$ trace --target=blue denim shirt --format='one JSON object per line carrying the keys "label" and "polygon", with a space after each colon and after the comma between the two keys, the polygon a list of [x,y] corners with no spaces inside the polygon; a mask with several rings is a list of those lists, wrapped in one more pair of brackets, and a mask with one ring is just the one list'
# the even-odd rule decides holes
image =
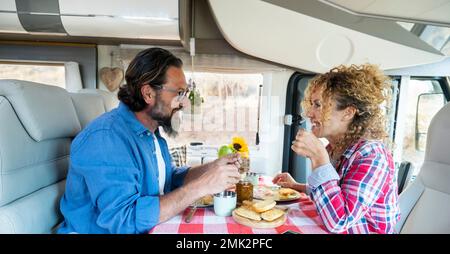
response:
{"label": "blue denim shirt", "polygon": [[59,229],[57,233],[146,233],[159,222],[160,208],[158,177],[158,169],[153,135],[157,137],[166,166],[166,175],[164,193],[168,193],[172,190],[182,185],[188,169],[187,167],[177,168],[173,166],[166,141],[160,136],[157,130],[154,135],[138,121],[133,112],[124,104],[120,103],[119,107],[100,116],[87,126],[74,140],[71,147],[70,165],[66,183],[66,189],[60,203],[60,208],[65,220]]}

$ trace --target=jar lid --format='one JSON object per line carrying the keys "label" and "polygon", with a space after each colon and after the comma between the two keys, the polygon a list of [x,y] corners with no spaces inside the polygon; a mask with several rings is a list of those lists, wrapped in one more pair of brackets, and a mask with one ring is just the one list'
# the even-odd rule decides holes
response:
{"label": "jar lid", "polygon": [[239,180],[238,184],[239,182],[239,184],[248,185],[252,185],[252,182],[250,180],[246,179],[242,180]]}

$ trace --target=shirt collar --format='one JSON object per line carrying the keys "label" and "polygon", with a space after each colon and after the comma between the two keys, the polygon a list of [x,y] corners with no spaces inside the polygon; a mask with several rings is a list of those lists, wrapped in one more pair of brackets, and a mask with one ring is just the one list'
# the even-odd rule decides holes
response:
{"label": "shirt collar", "polygon": [[119,103],[118,111],[121,117],[128,123],[130,127],[136,134],[140,136],[144,134],[149,135],[146,133],[151,133],[136,117],[136,116],[133,111],[130,110],[127,105],[122,102]]}

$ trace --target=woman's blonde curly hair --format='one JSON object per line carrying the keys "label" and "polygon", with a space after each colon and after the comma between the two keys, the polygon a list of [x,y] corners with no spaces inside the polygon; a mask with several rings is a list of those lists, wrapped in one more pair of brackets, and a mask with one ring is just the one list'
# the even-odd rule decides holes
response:
{"label": "woman's blonde curly hair", "polygon": [[332,149],[333,154],[337,153],[341,154],[352,144],[363,138],[368,139],[383,140],[388,147],[390,146],[387,133],[386,131],[389,123],[386,115],[389,115],[391,93],[391,81],[377,66],[369,64],[347,66],[341,65],[324,74],[319,75],[313,78],[310,83],[305,92],[305,96],[301,104],[304,112],[308,112],[312,104],[311,98],[311,94],[319,89],[322,91],[322,102],[323,112],[321,121],[324,122],[331,118],[332,105],[333,99],[336,103],[336,110],[342,110],[350,106],[356,107],[356,113],[347,131],[342,139]]}

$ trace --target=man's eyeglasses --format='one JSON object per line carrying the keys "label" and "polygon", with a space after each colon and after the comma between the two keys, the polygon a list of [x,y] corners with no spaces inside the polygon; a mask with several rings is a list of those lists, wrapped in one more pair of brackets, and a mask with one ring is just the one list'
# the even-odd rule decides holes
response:
{"label": "man's eyeglasses", "polygon": [[184,99],[190,91],[190,87],[189,85],[186,89],[180,90],[175,89],[167,87],[163,85],[161,89],[161,90],[165,90],[173,93],[177,93],[177,101],[180,101]]}

